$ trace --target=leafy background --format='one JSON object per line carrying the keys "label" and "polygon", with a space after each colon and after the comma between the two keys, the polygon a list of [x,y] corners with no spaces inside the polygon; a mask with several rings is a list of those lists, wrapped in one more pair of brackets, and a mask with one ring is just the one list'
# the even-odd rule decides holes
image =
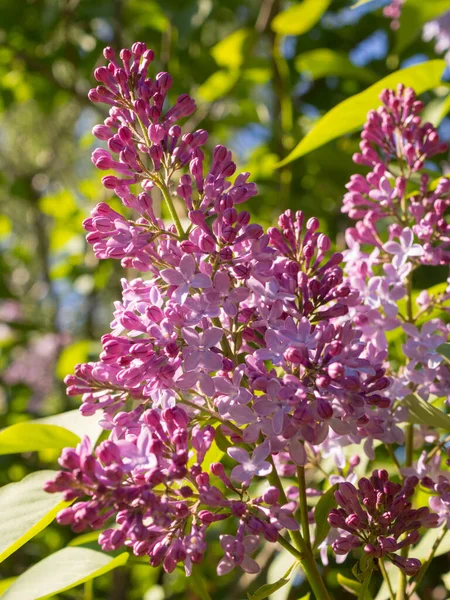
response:
{"label": "leafy background", "polygon": [[[86,600],[240,599],[263,583],[281,579],[289,563],[283,554],[266,545],[258,558],[264,569],[258,578],[235,572],[219,580],[214,573],[220,554],[218,535],[211,542],[208,558],[188,581],[180,568],[169,576],[126,554],[108,555],[99,552],[93,535],[76,536],[67,529],[51,524],[59,499],[42,495],[41,488],[63,445],[74,445],[85,428],[94,439],[99,433],[95,420],[79,419],[76,400],[65,397],[62,379],[78,363],[97,356],[100,336],[108,331],[113,301],[120,296],[121,266],[111,261],[98,262],[85,243],[81,222],[98,201],[116,202],[103,187],[89,157],[95,143],[90,128],[104,118],[103,108],[89,104],[86,93],[93,84],[92,69],[102,61],[101,50],[107,44],[119,49],[140,39],[157,52],[156,69],[170,71],[174,78],[173,96],[188,90],[197,100],[199,108],[185,126],[206,128],[210,133],[209,146],[222,142],[232,147],[241,170],[250,170],[261,194],[247,206],[254,218],[265,225],[273,224],[278,214],[287,207],[320,217],[322,227],[342,248],[346,219],[339,213],[345,184],[356,170],[350,158],[358,146],[358,113],[377,106],[376,92],[358,98],[325,126],[323,138],[316,138],[316,149],[297,147],[323,114],[399,69],[415,66],[413,82],[430,79],[424,98],[428,103],[427,118],[439,125],[442,138],[450,139],[449,88],[446,77],[438,83],[443,64],[436,65],[437,77],[419,64],[436,58],[433,42],[423,43],[420,30],[426,21],[450,9],[450,0],[406,0],[399,31],[392,31],[382,13],[383,0],[371,0],[351,9],[351,0],[304,0],[298,3],[275,0],[1,0],[0,9],[0,399],[0,560],[0,593],[7,600],[49,597]],[[445,547],[426,577],[424,599],[445,600],[450,586],[449,562]],[[330,561],[325,576],[334,598],[352,598],[340,585],[352,572]],[[303,598],[308,589],[299,573],[270,598],[282,600]],[[329,143],[323,144],[336,122],[342,127]],[[297,160],[277,166],[296,147]],[[446,278],[436,271],[434,284]],[[61,418],[50,416],[72,410]],[[447,155],[439,159],[446,169]]]}

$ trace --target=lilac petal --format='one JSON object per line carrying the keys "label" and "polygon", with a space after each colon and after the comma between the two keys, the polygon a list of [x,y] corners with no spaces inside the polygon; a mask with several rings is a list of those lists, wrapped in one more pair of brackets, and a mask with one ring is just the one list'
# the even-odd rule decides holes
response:
{"label": "lilac petal", "polygon": [[403,254],[403,250],[399,243],[393,241],[389,241],[391,242],[388,242],[383,245],[383,249],[390,254]]}
{"label": "lilac petal", "polygon": [[262,463],[258,463],[258,467],[256,471],[255,470],[255,474],[262,477],[267,475],[271,473],[272,471],[272,466],[269,462],[265,461],[260,462]]}
{"label": "lilac petal", "polygon": [[197,349],[200,345],[200,337],[197,331],[192,327],[186,327],[182,329],[183,337],[184,341],[185,341],[191,346]]}
{"label": "lilac petal", "polygon": [[293,530],[294,531],[299,529],[299,526],[296,520],[285,511],[281,510],[280,510],[277,515],[277,519],[281,525],[285,528],[289,530]]}
{"label": "lilac petal", "polygon": [[284,417],[284,412],[282,408],[278,408],[274,414],[272,418],[272,424],[273,430],[276,435],[280,435],[282,431],[283,427]]}
{"label": "lilac petal", "polygon": [[229,299],[225,299],[223,303],[223,309],[224,311],[229,317],[234,318],[238,314],[238,310],[236,306],[231,302],[230,303]]}
{"label": "lilac petal", "polygon": [[220,560],[220,561],[217,566],[217,574],[220,576],[224,575],[228,573],[235,567],[235,563],[226,557],[225,557]]}
{"label": "lilac petal", "polygon": [[232,447],[227,449],[227,454],[237,462],[241,463],[250,461],[250,458],[248,452],[242,448],[235,446],[237,447]]}
{"label": "lilac petal", "polygon": [[194,275],[192,279],[190,281],[191,287],[198,288],[206,289],[211,287],[212,283],[210,278],[208,275],[201,273],[197,273],[199,274]]}
{"label": "lilac petal", "polygon": [[265,416],[273,414],[276,409],[276,404],[271,401],[267,399],[263,399],[255,402],[253,406],[254,410],[258,415]]}
{"label": "lilac petal", "polygon": [[255,449],[252,456],[252,461],[258,464],[266,458],[270,453],[271,449],[270,445],[270,441],[266,439],[266,440]]}
{"label": "lilac petal", "polygon": [[244,430],[243,435],[243,440],[247,443],[255,443],[259,436],[260,427],[259,424],[256,422],[251,424]]}
{"label": "lilac petal", "polygon": [[222,294],[226,293],[230,287],[230,278],[228,274],[220,271],[214,276],[214,286],[215,290],[216,290]]}
{"label": "lilac petal", "polygon": [[247,555],[245,555],[243,560],[240,566],[244,571],[251,574],[255,574],[259,573],[260,569],[260,568],[257,562],[253,559]]}
{"label": "lilac petal", "polygon": [[183,276],[180,272],[173,269],[164,269],[159,273],[163,280],[168,283],[172,285],[182,285],[185,281]]}
{"label": "lilac petal", "polygon": [[201,361],[204,368],[209,371],[219,371],[222,367],[222,361],[221,357],[217,354],[208,350],[204,350],[202,354],[202,359]]}
{"label": "lilac petal", "polygon": [[418,244],[413,244],[409,250],[408,251],[408,255],[411,256],[423,256],[424,252],[424,251],[423,247]]}
{"label": "lilac petal", "polygon": [[184,361],[184,368],[186,372],[197,370],[202,358],[202,352],[198,350],[192,350],[185,356]]}
{"label": "lilac petal", "polygon": [[231,479],[238,482],[242,483],[246,483],[250,481],[253,475],[253,473],[249,473],[249,471],[245,469],[242,465],[239,465],[234,467],[231,473]]}
{"label": "lilac petal", "polygon": [[206,330],[205,330],[202,336],[201,341],[202,345],[207,348],[210,348],[217,345],[221,340],[223,336],[223,330],[217,327],[212,327]]}
{"label": "lilac petal", "polygon": [[228,412],[238,426],[246,424],[251,423],[255,420],[255,415],[251,409],[245,405],[241,405],[237,404],[228,408]]}
{"label": "lilac petal", "polygon": [[194,387],[198,380],[198,373],[195,371],[191,371],[183,374],[175,381],[176,386],[180,389],[189,389]]}
{"label": "lilac petal", "polygon": [[302,443],[296,438],[292,438],[289,443],[289,454],[291,458],[294,463],[300,466],[304,466],[306,464],[307,460],[306,452]]}
{"label": "lilac petal", "polygon": [[411,246],[413,241],[414,235],[411,229],[409,228],[405,228],[402,233],[400,237],[401,241],[403,242],[402,245],[406,248],[412,247]]}
{"label": "lilac petal", "polygon": [[175,291],[172,296],[172,299],[179,304],[183,305],[186,301],[188,299],[189,291],[189,287],[187,283],[183,283],[185,284],[179,286]]}
{"label": "lilac petal", "polygon": [[180,263],[179,268],[185,279],[186,280],[190,281],[195,272],[195,262],[193,257],[189,254],[185,254],[181,259]]}
{"label": "lilac petal", "polygon": [[259,536],[255,535],[246,535],[243,540],[244,549],[246,554],[251,554],[255,551],[256,551],[260,543],[260,539]]}
{"label": "lilac petal", "polygon": [[216,390],[220,393],[225,395],[229,395],[233,393],[235,389],[233,383],[224,377],[214,377],[213,379],[215,384]]}
{"label": "lilac petal", "polygon": [[223,550],[227,551],[232,544],[236,541],[236,537],[232,535],[226,534],[224,534],[220,536],[220,544]]}
{"label": "lilac petal", "polygon": [[204,373],[199,373],[198,378],[200,389],[205,396],[211,397],[215,394],[215,390],[214,383],[211,377]]}

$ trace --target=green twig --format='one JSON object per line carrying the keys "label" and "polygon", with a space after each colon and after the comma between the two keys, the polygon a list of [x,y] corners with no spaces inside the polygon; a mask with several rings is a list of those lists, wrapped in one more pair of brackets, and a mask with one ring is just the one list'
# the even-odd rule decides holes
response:
{"label": "green twig", "polygon": [[411,598],[414,593],[416,592],[426,573],[432,561],[439,546],[448,532],[448,527],[446,524],[443,528],[441,533],[435,541],[432,547],[430,555],[426,561],[422,566],[413,583],[413,586],[411,590],[408,594],[408,598]]}
{"label": "green twig", "polygon": [[358,596],[358,600],[367,600],[371,578],[373,570],[373,566],[368,569],[367,570],[362,583],[360,591]]}
{"label": "green twig", "polygon": [[381,558],[378,560],[378,564],[384,580],[386,583],[389,590],[390,600],[395,600],[395,596],[390,579],[384,564],[383,560]]}
{"label": "green twig", "polygon": [[299,495],[300,505],[300,517],[302,528],[303,536],[307,545],[311,550],[310,527],[309,529],[308,509],[306,495],[305,468],[298,466],[297,471],[299,489],[300,497]]}

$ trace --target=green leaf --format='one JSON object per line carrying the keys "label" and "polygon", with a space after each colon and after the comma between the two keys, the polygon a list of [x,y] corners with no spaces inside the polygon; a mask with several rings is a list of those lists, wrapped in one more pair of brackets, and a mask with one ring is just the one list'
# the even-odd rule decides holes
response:
{"label": "green leaf", "polygon": [[17,578],[18,577],[10,577],[0,580],[0,594],[3,594],[12,584]]}
{"label": "green leaf", "polygon": [[358,0],[350,7],[353,9],[368,3],[374,1],[372,0]]}
{"label": "green leaf", "polygon": [[440,79],[446,64],[444,60],[433,60],[397,71],[382,79],[364,91],[345,100],[333,108],[320,119],[315,126],[301,141],[284,160],[279,163],[279,167],[284,165],[302,156],[340,136],[355,131],[363,125],[370,110],[376,108],[380,104],[379,95],[384,88],[396,88],[398,83],[402,83],[406,86],[413,86],[418,95],[439,85]]}
{"label": "green leaf", "polygon": [[424,110],[421,115],[423,122],[431,122],[437,128],[450,110],[450,94],[449,94],[443,98],[436,98],[430,101],[426,106]]}
{"label": "green leaf", "polygon": [[442,355],[447,362],[450,362],[450,343],[444,343],[437,347],[436,350],[438,353]]}
{"label": "green leaf", "polygon": [[345,52],[336,51],[326,48],[320,48],[298,55],[295,60],[295,68],[300,73],[307,72],[310,77],[314,80],[324,77],[331,76],[340,76],[357,79],[367,83],[371,83],[377,79],[377,74],[370,69],[358,67],[351,62]]}
{"label": "green leaf", "polygon": [[351,594],[357,596],[359,595],[361,588],[361,583],[357,581],[348,578],[344,576],[340,573],[338,573],[337,576],[338,583],[347,591]]}
{"label": "green leaf", "polygon": [[202,570],[198,564],[194,564],[192,570],[191,576],[188,581],[193,591],[199,596],[200,600],[212,600],[207,588],[204,577],[202,574]]}
{"label": "green leaf", "polygon": [[49,449],[59,449],[77,445],[83,435],[88,435],[94,444],[102,430],[98,424],[99,416],[87,417],[83,416],[78,409],[50,417],[31,421],[17,423],[0,431],[0,455],[37,451]]}
{"label": "green leaf", "polygon": [[409,46],[416,39],[420,36],[422,30],[422,26],[428,21],[440,15],[449,9],[449,4],[448,0],[433,0],[431,3],[423,0],[407,0],[402,7],[402,12],[400,20],[400,26],[396,34],[396,39],[393,52],[398,55]]}
{"label": "green leaf", "polygon": [[219,66],[231,69],[239,69],[243,63],[245,58],[247,45],[251,38],[252,32],[250,29],[239,29],[226,37],[219,42],[211,49],[211,53],[216,62]]}
{"label": "green leaf", "polygon": [[253,594],[248,593],[247,596],[249,600],[263,600],[284,586],[289,583],[291,574],[294,568],[298,563],[294,562],[286,572],[284,576],[280,579],[274,583],[266,584],[257,589]]}
{"label": "green leaf", "polygon": [[310,600],[310,592],[309,592],[305,595],[301,597],[303,598],[299,598],[298,600]]}
{"label": "green leaf", "polygon": [[83,548],[64,548],[35,564],[26,571],[12,584],[2,596],[2,600],[43,600],[51,597],[58,593],[68,590],[102,575],[126,563],[128,559],[128,553],[123,553],[115,558],[101,552]]}
{"label": "green leaf", "polygon": [[55,425],[41,424],[34,422],[25,422],[23,423],[18,423],[0,431],[0,455],[28,452],[50,449],[61,449],[67,446],[75,446],[80,440],[76,435],[62,427]]}
{"label": "green leaf", "polygon": [[309,31],[320,19],[322,15],[331,3],[331,0],[303,0],[302,2],[293,5],[275,16],[271,24],[273,31],[281,35],[300,35]]}
{"label": "green leaf", "polygon": [[29,540],[45,528],[54,518],[59,511],[70,503],[62,501],[60,494],[49,494],[43,491],[44,483],[54,477],[56,471],[46,470],[32,473],[19,482],[8,484],[0,489],[0,562],[4,560]]}
{"label": "green leaf", "polygon": [[[419,543],[415,546],[411,555],[422,561],[426,561],[430,555],[430,551],[438,537],[442,534],[442,527],[435,529],[430,529],[424,534]],[[447,533],[435,552],[436,557],[450,552],[450,532]]]}
{"label": "green leaf", "polygon": [[450,416],[449,416],[428,402],[426,402],[415,394],[409,394],[402,402],[408,407],[409,413],[409,422],[411,423],[427,425],[427,426],[435,428],[441,428],[450,431]]}
{"label": "green leaf", "polygon": [[63,379],[67,374],[72,373],[76,364],[85,362],[87,361],[90,344],[90,340],[80,340],[64,348],[60,354],[56,369],[56,373],[59,378]]}
{"label": "green leaf", "polygon": [[314,517],[316,524],[316,530],[314,544],[314,548],[318,547],[326,537],[330,528],[327,518],[331,510],[337,507],[337,503],[333,494],[338,490],[338,484],[335,484],[323,494],[316,506],[314,513]]}
{"label": "green leaf", "polygon": [[221,69],[212,74],[198,89],[199,96],[206,102],[213,102],[226,95],[233,89],[239,78],[239,71],[232,71],[225,69]]}

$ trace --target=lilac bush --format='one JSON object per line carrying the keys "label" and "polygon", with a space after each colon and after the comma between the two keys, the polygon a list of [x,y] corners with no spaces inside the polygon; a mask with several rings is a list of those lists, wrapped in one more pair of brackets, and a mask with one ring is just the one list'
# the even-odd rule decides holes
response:
{"label": "lilac bush", "polygon": [[[237,174],[230,150],[219,144],[208,157],[203,150],[209,134],[205,130],[183,133],[179,121],[195,112],[195,101],[184,93],[169,107],[167,97],[173,81],[168,73],[146,74],[155,54],[140,42],[116,55],[110,47],[103,52],[108,64],[94,70],[99,85],[88,94],[92,101],[109,105],[109,116],[92,131],[102,143],[91,156],[98,169],[116,172],[103,177],[103,185],[117,195],[125,207],[123,216],[103,201],[83,224],[96,257],[119,259],[123,268],[139,271],[144,277],[122,280],[122,300],[116,302],[111,331],[103,336],[99,361],[80,365],[66,379],[68,395],[82,395],[82,414],[97,413],[109,437],[93,449],[88,437],[75,449],[64,449],[59,461],[63,470],[45,486],[48,492],[60,492],[73,504],[59,513],[57,521],[78,531],[100,529],[99,542],[105,551],[126,547],[169,572],[182,564],[189,575],[193,564],[204,560],[209,534],[219,536],[223,555],[216,570],[220,576],[239,566],[249,574],[260,571],[254,555],[263,542],[279,543],[300,562],[316,598],[330,598],[314,556],[319,546],[325,562],[327,545],[341,558],[348,554],[358,560],[361,594],[368,590],[372,570],[380,568],[386,578],[385,559],[400,569],[399,594],[406,598],[408,576],[424,577],[420,561],[408,555],[426,528],[442,527],[442,540],[450,517],[450,488],[445,441],[415,417],[417,406],[439,412],[430,402],[450,396],[450,372],[440,349],[448,337],[448,326],[443,318],[450,287],[413,294],[412,278],[417,269],[450,264],[450,231],[445,216],[450,199],[450,180],[431,181],[426,168],[427,160],[446,149],[433,125],[421,121],[422,104],[411,89],[384,90],[381,108],[368,114],[355,164],[370,167],[368,175],[353,175],[341,209],[357,223],[346,231],[348,250],[336,253],[316,218],[288,210],[279,217],[278,226],[265,230],[238,206],[258,194],[248,172]],[[362,455],[373,461],[379,446],[389,449],[396,471],[376,470],[369,479],[355,474]],[[305,471],[332,455],[336,466],[325,485],[306,487]],[[329,502],[327,531],[321,532],[312,506],[314,497]],[[430,490],[430,507],[412,505],[418,487]],[[403,358],[393,357],[389,336],[403,340]],[[155,199],[162,198],[171,222],[156,217]],[[350,446],[361,445],[360,456],[350,458]],[[414,448],[424,449],[418,463],[414,462]],[[228,521],[228,533],[221,533],[220,521]]]}

